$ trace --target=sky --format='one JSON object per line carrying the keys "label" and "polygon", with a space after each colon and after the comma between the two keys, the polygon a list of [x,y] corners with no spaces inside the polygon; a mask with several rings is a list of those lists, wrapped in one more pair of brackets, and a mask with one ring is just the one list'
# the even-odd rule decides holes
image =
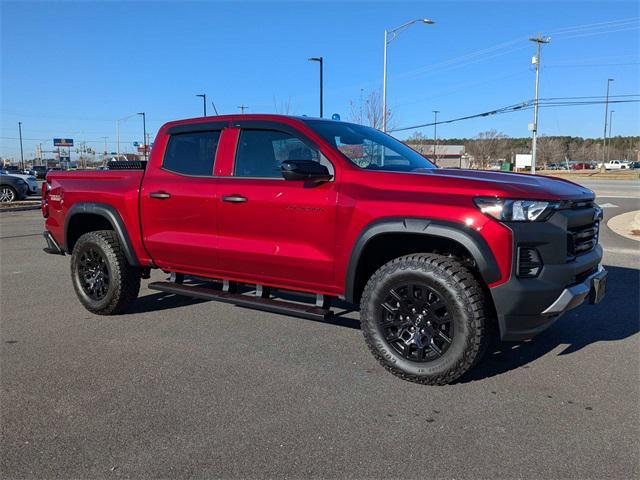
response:
{"label": "sky", "polygon": [[[288,102],[291,114],[318,116],[318,64],[306,60],[313,56],[324,56],[325,117],[336,113],[348,121],[350,104],[382,86],[383,32],[416,18],[429,17],[435,25],[416,24],[403,31],[388,47],[388,104],[398,128],[432,122],[434,110],[439,110],[439,120],[447,120],[533,99],[535,72],[530,61],[536,45],[526,39],[534,34],[551,35],[551,43],[543,46],[540,76],[540,97],[605,96],[607,77],[616,79],[611,84],[612,100],[640,99],[614,96],[640,94],[640,3],[635,1],[565,2],[541,1],[457,1],[435,2],[328,1],[92,2],[0,2],[0,156],[19,157],[18,122],[22,122],[25,158],[33,158],[37,143],[51,151],[53,137],[72,138],[102,152],[106,138],[108,151],[116,151],[116,120],[144,110],[151,135],[166,121],[202,115],[202,100],[194,95],[206,92],[212,114],[211,99],[220,113],[237,113],[239,105],[247,105],[247,113],[279,113]],[[539,134],[602,137],[605,105],[540,108]],[[515,138],[528,136],[531,110],[439,125],[438,138],[471,137],[493,128]],[[640,135],[639,103],[613,103],[613,135]],[[121,151],[142,140],[142,119],[135,115],[120,122]],[[396,133],[402,139],[416,131],[432,137],[433,126]]]}

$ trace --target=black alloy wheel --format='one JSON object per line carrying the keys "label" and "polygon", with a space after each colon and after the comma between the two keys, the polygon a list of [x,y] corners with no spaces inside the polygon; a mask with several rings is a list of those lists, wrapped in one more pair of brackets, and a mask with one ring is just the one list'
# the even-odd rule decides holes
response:
{"label": "black alloy wheel", "polygon": [[98,301],[103,299],[107,294],[109,287],[110,279],[108,266],[105,257],[95,248],[89,248],[81,253],[78,266],[78,273],[82,289],[92,300]]}
{"label": "black alloy wheel", "polygon": [[408,283],[395,286],[390,289],[381,305],[380,314],[380,325],[383,331],[385,339],[394,350],[408,360],[416,362],[429,362],[437,359],[445,353],[451,344],[454,336],[454,322],[445,302],[435,290],[422,283]]}

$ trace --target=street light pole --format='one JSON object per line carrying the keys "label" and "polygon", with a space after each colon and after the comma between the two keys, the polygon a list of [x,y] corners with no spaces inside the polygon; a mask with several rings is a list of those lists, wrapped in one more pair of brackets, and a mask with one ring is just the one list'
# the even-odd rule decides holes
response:
{"label": "street light pole", "polygon": [[197,94],[196,97],[201,97],[203,100],[203,109],[204,115],[202,116],[206,117],[207,116],[206,107],[206,94]]}
{"label": "street light pole", "polygon": [[120,123],[128,119],[137,115],[138,114],[132,114],[125,117],[116,120],[116,131],[117,157],[116,157],[119,161],[120,153],[120,126],[119,128]]}
{"label": "street light pole", "polygon": [[610,145],[611,141],[612,119],[613,114],[616,110],[611,110],[609,113],[609,129],[608,133],[607,152],[607,161],[610,161]]}
{"label": "street light pole", "polygon": [[605,107],[604,126],[603,143],[603,147],[602,162],[601,171],[604,171],[605,167],[606,154],[607,130],[608,106],[609,99],[610,83],[615,80],[612,78],[608,78],[607,81],[606,98]]}
{"label": "street light pole", "polygon": [[417,22],[421,22],[425,24],[434,24],[434,21],[426,18],[423,19],[414,19],[393,29],[384,31],[384,42],[383,65],[383,78],[382,107],[382,131],[386,133],[387,127],[387,45],[396,39],[401,32]]}
{"label": "street light pole", "polygon": [[319,108],[320,114],[320,118],[323,118],[323,57],[322,56],[318,57],[312,57],[307,60],[312,61],[319,62],[320,70],[320,110]]}
{"label": "street light pole", "polygon": [[539,34],[538,37],[532,37],[528,39],[531,41],[537,43],[537,53],[533,60],[536,66],[535,88],[534,107],[534,114],[532,134],[532,156],[531,173],[535,175],[536,169],[536,161],[537,139],[538,111],[539,74],[540,72],[540,63],[541,45],[550,43],[550,37],[541,37]]}
{"label": "street light pole", "polygon": [[23,171],[25,167],[24,164],[23,145],[21,126],[22,122],[18,122],[19,130],[20,149],[21,157],[21,168]]}
{"label": "street light pole", "polygon": [[434,136],[433,145],[434,143],[433,152],[434,162],[437,166],[436,146],[437,142],[437,116],[439,112],[440,111],[433,111],[434,115]]}
{"label": "street light pole", "polygon": [[147,142],[146,137],[146,116],[145,112],[139,112],[138,115],[141,115],[143,120],[143,140],[144,158],[146,162],[147,160],[147,149],[148,147],[146,143]]}

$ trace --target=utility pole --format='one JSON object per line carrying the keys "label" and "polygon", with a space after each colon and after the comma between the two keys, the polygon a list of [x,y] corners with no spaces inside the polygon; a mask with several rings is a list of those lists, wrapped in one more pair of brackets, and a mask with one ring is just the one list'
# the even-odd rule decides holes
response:
{"label": "utility pole", "polygon": [[248,107],[243,104],[241,104],[241,105],[236,108],[239,108],[241,112],[241,114],[244,114],[245,109],[248,109]]}
{"label": "utility pole", "polygon": [[434,116],[434,135],[433,146],[434,144],[433,150],[433,154],[434,162],[437,166],[437,119],[438,113],[441,111],[437,111],[433,110]]}
{"label": "utility pole", "polygon": [[612,78],[608,78],[607,81],[606,97],[605,108],[604,125],[603,144],[602,163],[601,167],[601,171],[605,170],[606,151],[607,133],[607,128],[608,108],[610,85],[610,83],[615,80]]}
{"label": "utility pole", "polygon": [[205,117],[207,116],[206,107],[206,94],[196,94],[196,97],[201,97],[203,100],[203,116]]}
{"label": "utility pole", "polygon": [[537,44],[537,53],[532,60],[536,67],[535,85],[534,108],[534,116],[532,128],[533,137],[532,138],[532,158],[531,173],[535,175],[536,169],[536,154],[537,140],[538,118],[539,77],[540,69],[540,65],[541,45],[550,43],[550,37],[541,37],[539,34],[538,37],[530,37],[529,40]]}
{"label": "utility pole", "polygon": [[138,115],[141,115],[143,120],[143,142],[144,158],[146,162],[147,160],[147,151],[146,136],[147,138],[146,131],[146,116],[145,112],[139,112]]}
{"label": "utility pole", "polygon": [[612,120],[612,116],[615,111],[616,110],[611,110],[609,113],[609,129],[608,133],[607,152],[607,161],[610,161],[610,146],[611,140]]}
{"label": "utility pole", "polygon": [[21,157],[21,168],[23,171],[25,167],[24,164],[23,145],[21,126],[22,122],[18,122],[19,130],[20,149]]}
{"label": "utility pole", "polygon": [[102,136],[104,137],[100,137],[104,140],[104,153],[106,156],[108,152],[107,141],[108,137],[106,136]]}
{"label": "utility pole", "polygon": [[319,57],[312,57],[307,60],[312,61],[319,62],[320,68],[320,108],[319,110],[321,119],[323,116],[323,57],[321,56]]}

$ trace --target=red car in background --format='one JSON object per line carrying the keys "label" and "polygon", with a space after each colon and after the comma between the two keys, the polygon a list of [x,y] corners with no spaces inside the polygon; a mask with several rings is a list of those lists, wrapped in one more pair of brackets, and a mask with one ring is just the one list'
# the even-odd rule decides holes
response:
{"label": "red car in background", "polygon": [[595,165],[591,163],[585,162],[582,162],[578,163],[572,164],[570,168],[573,170],[591,170],[595,169]]}

